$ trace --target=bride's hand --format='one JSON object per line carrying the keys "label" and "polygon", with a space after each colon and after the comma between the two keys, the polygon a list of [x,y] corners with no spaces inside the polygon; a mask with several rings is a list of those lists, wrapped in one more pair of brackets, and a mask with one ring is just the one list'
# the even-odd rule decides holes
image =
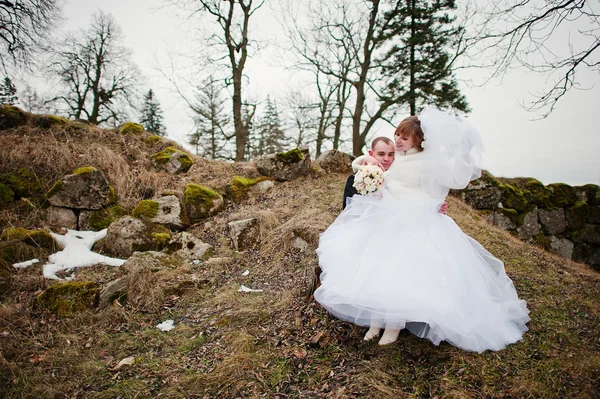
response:
{"label": "bride's hand", "polygon": [[383,165],[375,158],[369,155],[365,155],[363,159],[360,161],[360,165],[375,165],[383,169]]}

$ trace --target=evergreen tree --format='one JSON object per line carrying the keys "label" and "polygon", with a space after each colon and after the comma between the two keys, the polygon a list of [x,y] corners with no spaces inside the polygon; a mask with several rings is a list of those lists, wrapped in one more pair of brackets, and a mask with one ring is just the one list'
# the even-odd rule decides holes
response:
{"label": "evergreen tree", "polygon": [[2,86],[0,86],[0,103],[4,104],[13,105],[17,103],[18,99],[16,87],[15,87],[10,78],[6,77],[5,76]]}
{"label": "evergreen tree", "polygon": [[190,134],[188,143],[195,147],[196,154],[211,159],[233,159],[230,142],[234,138],[234,133],[228,134],[227,129],[230,122],[229,114],[225,111],[226,101],[221,94],[221,89],[214,81],[210,80],[197,94],[197,103],[191,105],[192,110],[195,114],[194,118],[196,130]]}
{"label": "evergreen tree", "polygon": [[454,0],[431,1],[427,0],[402,0],[401,6],[387,13],[384,20],[389,21],[383,32],[384,37],[394,37],[394,44],[386,54],[384,71],[391,79],[388,85],[389,92],[405,91],[400,100],[409,106],[411,115],[415,115],[419,109],[428,104],[433,104],[440,108],[451,108],[466,112],[470,111],[467,101],[460,91],[452,70],[452,58],[450,51],[454,49],[463,32],[463,28],[456,25],[452,14],[456,8]]}
{"label": "evergreen tree", "polygon": [[257,128],[258,143],[254,149],[254,156],[279,152],[283,150],[286,144],[286,137],[281,125],[279,113],[275,102],[273,102],[268,95],[266,102],[266,106],[265,113],[259,122],[259,126]]}
{"label": "evergreen tree", "polygon": [[144,104],[141,113],[141,117],[140,124],[148,131],[160,136],[166,136],[166,130],[163,121],[163,117],[161,108],[158,102],[154,97],[153,89],[150,89],[144,99]]}

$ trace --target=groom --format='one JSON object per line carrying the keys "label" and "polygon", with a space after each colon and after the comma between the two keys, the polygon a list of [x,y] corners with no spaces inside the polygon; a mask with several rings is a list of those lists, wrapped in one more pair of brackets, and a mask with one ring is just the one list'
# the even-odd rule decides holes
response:
{"label": "groom", "polygon": [[[368,151],[368,154],[377,160],[384,171],[387,171],[393,162],[395,155],[395,144],[391,139],[381,136],[376,138],[372,142],[371,147]],[[355,177],[353,173],[347,179],[344,191],[343,204],[342,206],[344,210],[349,198],[357,194],[357,190],[353,186]],[[439,213],[447,214],[448,205],[446,201],[440,207]]]}
{"label": "groom", "polygon": [[[368,151],[368,154],[379,161],[383,170],[386,172],[393,162],[395,154],[395,145],[393,141],[386,137],[381,136],[376,138],[372,142],[371,147]],[[348,177],[344,190],[343,205],[343,210],[347,206],[347,199],[357,194],[357,190],[353,187],[355,176],[353,174]]]}

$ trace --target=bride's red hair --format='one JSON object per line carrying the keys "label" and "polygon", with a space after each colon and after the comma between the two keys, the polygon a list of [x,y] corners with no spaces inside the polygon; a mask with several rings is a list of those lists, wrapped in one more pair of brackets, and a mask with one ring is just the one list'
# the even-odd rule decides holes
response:
{"label": "bride's red hair", "polygon": [[421,123],[417,116],[409,116],[401,121],[396,129],[394,134],[401,137],[412,137],[414,144],[414,148],[419,152],[423,150],[421,144],[424,139],[424,134],[421,128]]}

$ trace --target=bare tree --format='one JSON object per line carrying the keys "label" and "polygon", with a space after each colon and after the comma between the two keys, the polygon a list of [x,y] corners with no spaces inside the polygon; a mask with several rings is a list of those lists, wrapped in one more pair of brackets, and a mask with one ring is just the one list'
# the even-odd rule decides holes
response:
{"label": "bare tree", "polygon": [[195,146],[196,154],[212,159],[224,159],[229,160],[233,159],[232,154],[227,150],[228,145],[234,135],[226,130],[230,122],[230,116],[225,110],[225,101],[222,96],[222,89],[217,82],[209,78],[204,82],[204,86],[198,89],[195,102],[188,104],[194,113],[194,119],[196,127],[195,131],[189,135],[189,144]]}
{"label": "bare tree", "polygon": [[191,17],[195,15],[210,16],[218,32],[210,35],[207,48],[203,49],[204,54],[213,64],[226,65],[229,72],[225,80],[228,85],[232,85],[232,107],[236,144],[236,161],[243,161],[245,158],[246,142],[248,138],[248,125],[244,124],[243,106],[244,102],[243,95],[243,85],[244,69],[249,56],[249,48],[251,41],[249,37],[249,27],[251,16],[263,5],[264,0],[257,1],[251,0],[170,0],[171,5],[183,8],[190,12]]}
{"label": "bare tree", "polygon": [[51,75],[58,77],[63,88],[62,93],[49,100],[65,108],[69,116],[78,119],[85,119],[94,124],[122,121],[127,115],[124,110],[133,106],[133,102],[138,93],[136,88],[140,80],[140,74],[137,67],[131,61],[131,51],[121,45],[121,30],[111,15],[99,11],[93,15],[89,29],[68,34],[62,42],[56,46],[49,67]]}
{"label": "bare tree", "polygon": [[[396,113],[415,104],[407,98],[408,84],[398,80],[398,68],[394,66],[397,52],[392,51],[400,40],[400,35],[406,36],[406,29],[394,27],[407,13],[409,8],[415,9],[414,0],[411,7],[406,6],[407,1],[393,0],[365,0],[350,2],[340,0],[310,1],[306,11],[307,18],[289,16],[284,23],[294,51],[297,56],[296,68],[317,71],[316,77],[324,75],[335,81],[334,112],[334,148],[338,147],[344,119],[348,117],[352,119],[352,153],[359,156],[365,146],[367,137],[376,123],[383,122],[391,124]],[[425,74],[431,87],[437,82],[439,87],[449,87],[436,81],[447,77],[452,64],[448,61],[443,67],[445,73]],[[415,50],[414,40],[420,32],[408,30],[409,40]],[[463,51],[465,46],[457,45],[455,51]],[[287,10],[296,10],[291,4],[287,3]],[[439,45],[433,49],[439,52],[443,46]],[[453,85],[453,94],[460,95]],[[453,59],[457,54],[453,54],[446,59]],[[440,16],[435,20],[440,21],[444,18]],[[413,68],[417,62],[411,62]],[[452,3],[447,0],[441,3]],[[438,89],[437,94],[443,93]]]}
{"label": "bare tree", "polygon": [[536,0],[506,0],[491,3],[490,9],[480,13],[483,17],[475,26],[477,30],[477,41],[473,47],[473,56],[479,60],[479,66],[489,67],[493,69],[492,77],[501,76],[514,67],[523,67],[529,70],[543,75],[549,83],[526,108],[530,111],[542,113],[542,117],[548,116],[555,108],[560,99],[571,89],[581,88],[577,74],[583,70],[600,71],[600,3],[583,0],[558,0],[554,1]]}
{"label": "bare tree", "polygon": [[59,19],[60,6],[61,0],[0,0],[0,63],[5,70],[8,62],[17,66],[29,66],[32,60],[32,56]]}

